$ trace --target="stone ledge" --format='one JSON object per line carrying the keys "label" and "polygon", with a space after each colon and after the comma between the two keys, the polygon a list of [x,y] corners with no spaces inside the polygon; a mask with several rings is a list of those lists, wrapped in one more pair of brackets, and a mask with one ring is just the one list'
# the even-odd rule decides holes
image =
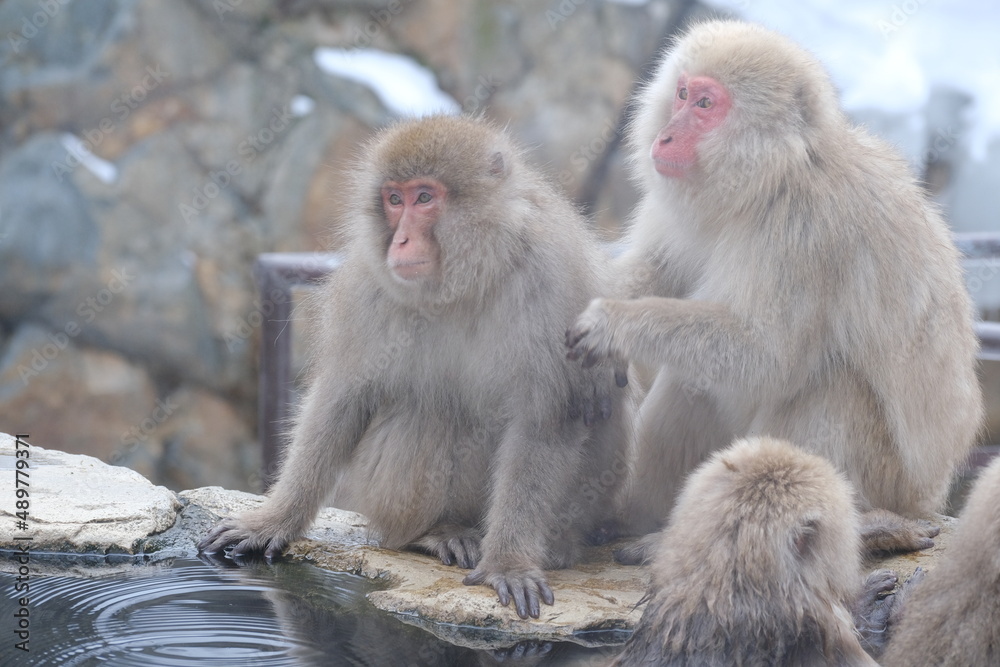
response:
{"label": "stone ledge", "polygon": [[[286,557],[306,561],[328,570],[350,572],[383,582],[386,588],[367,594],[373,605],[452,644],[476,648],[504,647],[523,640],[562,641],[593,645],[621,642],[639,620],[648,579],[646,569],[615,565],[608,547],[587,550],[582,563],[573,569],[547,573],[556,598],[555,606],[542,605],[540,619],[519,619],[512,607],[502,607],[491,588],[462,585],[465,570],[447,566],[426,555],[380,549],[366,540],[364,516],[326,507],[305,537],[290,546]],[[87,562],[117,562],[107,554],[145,560],[161,560],[182,555],[195,556],[195,543],[217,518],[232,516],[263,503],[263,496],[209,486],[176,494],[154,485],[132,470],[105,464],[94,458],[45,449],[31,445],[29,532],[33,557],[57,552],[68,557],[45,568],[47,573],[88,575]],[[892,568],[905,580],[918,566],[931,570],[951,542],[956,520],[942,516],[935,522],[943,527],[934,548],[922,552],[867,562],[866,569]],[[14,501],[0,503],[0,550],[16,550]],[[0,471],[13,480],[16,461],[14,438],[0,433]],[[0,570],[10,565],[0,561]]]}

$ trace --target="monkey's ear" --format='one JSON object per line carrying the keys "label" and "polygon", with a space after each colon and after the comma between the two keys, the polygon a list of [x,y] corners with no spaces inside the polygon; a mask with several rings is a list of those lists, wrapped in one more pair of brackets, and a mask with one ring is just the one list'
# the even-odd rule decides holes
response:
{"label": "monkey's ear", "polygon": [[796,552],[800,558],[807,558],[812,554],[818,535],[818,520],[812,519],[807,521],[799,527],[794,536],[794,545]]}
{"label": "monkey's ear", "polygon": [[507,176],[509,169],[507,162],[504,157],[501,151],[495,151],[490,158],[488,173],[492,176],[498,178],[503,178]]}

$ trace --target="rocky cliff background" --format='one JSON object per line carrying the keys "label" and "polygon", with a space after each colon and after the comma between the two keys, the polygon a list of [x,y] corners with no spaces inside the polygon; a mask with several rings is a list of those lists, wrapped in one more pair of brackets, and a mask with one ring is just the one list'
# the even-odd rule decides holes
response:
{"label": "rocky cliff background", "polygon": [[[691,0],[637,2],[498,0],[176,0],[6,0],[0,4],[0,428],[29,435],[38,444],[133,467],[156,482],[177,489],[213,484],[259,491],[260,448],[255,436],[259,329],[270,308],[256,296],[250,269],[259,253],[336,250],[340,241],[330,229],[341,205],[338,181],[360,142],[394,117],[386,102],[365,84],[326,72],[317,64],[317,48],[374,49],[406,56],[434,74],[438,86],[466,112],[485,115],[507,125],[610,239],[617,234],[636,197],[623,172],[618,145],[630,94],[659,48],[683,22],[713,11]],[[951,192],[957,141],[917,164],[937,193]],[[968,207],[959,229],[981,229],[981,208]],[[988,266],[977,274],[981,282],[1000,285],[1000,268]],[[934,108],[943,119],[930,132],[949,121],[946,95]],[[873,111],[868,120],[876,127],[885,120]]]}

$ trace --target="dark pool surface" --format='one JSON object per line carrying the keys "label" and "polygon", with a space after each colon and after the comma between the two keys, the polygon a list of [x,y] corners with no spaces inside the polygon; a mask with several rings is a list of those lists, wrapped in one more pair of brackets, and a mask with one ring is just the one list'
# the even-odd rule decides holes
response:
{"label": "dark pool surface", "polygon": [[0,572],[0,627],[5,635],[0,646],[0,665],[228,666],[331,665],[605,665],[620,648],[586,648],[570,643],[529,643],[503,651],[480,651],[452,645],[373,608],[363,596],[376,585],[352,574],[332,573],[298,562],[224,569],[190,559],[178,559],[171,565],[135,566],[125,573],[96,578],[33,575],[30,581],[30,654],[15,649],[10,638],[15,607],[14,576]]}

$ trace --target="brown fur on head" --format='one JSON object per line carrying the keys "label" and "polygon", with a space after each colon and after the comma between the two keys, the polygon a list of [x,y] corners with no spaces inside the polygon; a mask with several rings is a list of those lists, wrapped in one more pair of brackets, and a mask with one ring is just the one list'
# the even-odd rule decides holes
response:
{"label": "brown fur on head", "polygon": [[859,541],[852,489],[847,481],[823,458],[806,453],[783,440],[751,437],[715,454],[691,475],[679,498],[653,557],[650,601],[637,630],[622,656],[621,664],[646,664],[643,660],[659,660],[658,664],[752,665],[777,664],[835,664],[846,654],[862,655],[845,602],[853,598],[859,583]]}
{"label": "brown fur on head", "polygon": [[[526,207],[520,182],[523,165],[519,150],[504,131],[484,121],[465,117],[438,116],[399,122],[379,132],[366,146],[352,173],[351,185],[357,208],[349,211],[342,221],[350,241],[349,252],[360,252],[391,294],[409,302],[416,296],[441,303],[481,299],[500,276],[484,272],[490,267],[499,268],[498,274],[508,271]],[[393,235],[385,217],[380,190],[387,181],[403,182],[427,178],[440,182],[448,192],[443,214],[434,226],[433,238],[440,246],[441,273],[438,280],[417,285],[401,285],[385,272],[386,253]],[[508,218],[498,225],[500,217]]]}

